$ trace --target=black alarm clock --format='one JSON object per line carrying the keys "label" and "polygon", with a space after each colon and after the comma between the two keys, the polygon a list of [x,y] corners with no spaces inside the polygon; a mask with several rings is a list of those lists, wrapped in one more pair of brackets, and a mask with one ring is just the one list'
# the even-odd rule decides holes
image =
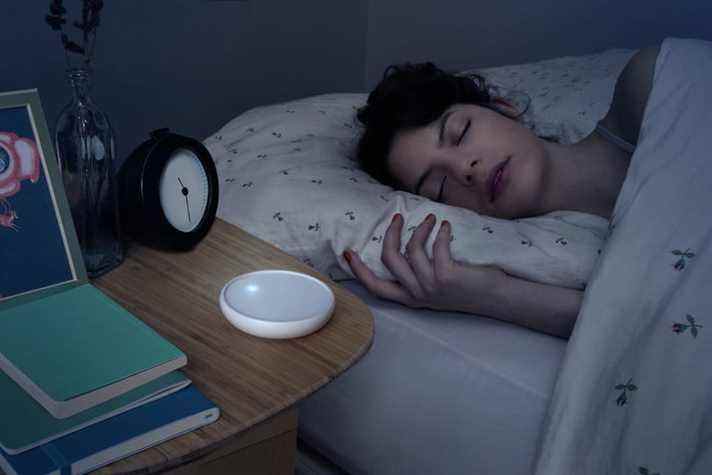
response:
{"label": "black alarm clock", "polygon": [[156,248],[174,250],[189,250],[205,237],[214,221],[218,203],[218,177],[212,157],[206,148],[198,140],[172,133],[167,129],[160,129],[150,133],[150,139],[139,146],[125,161],[118,174],[120,215],[122,228],[125,234],[143,244]]}

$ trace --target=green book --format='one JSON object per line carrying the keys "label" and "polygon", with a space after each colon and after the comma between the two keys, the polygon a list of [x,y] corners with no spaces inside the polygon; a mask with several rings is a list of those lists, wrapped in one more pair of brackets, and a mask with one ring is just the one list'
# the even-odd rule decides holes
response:
{"label": "green book", "polygon": [[179,371],[174,371],[126,393],[74,416],[64,419],[55,419],[40,405],[4,373],[0,372],[0,421],[0,448],[9,454],[14,455],[47,443],[51,441],[100,422],[166,396],[188,386],[192,382]]}
{"label": "green book", "polygon": [[128,392],[185,365],[187,361],[186,355],[91,284],[88,279],[37,91],[33,90],[0,94],[0,369],[53,416],[61,419],[73,416]]}

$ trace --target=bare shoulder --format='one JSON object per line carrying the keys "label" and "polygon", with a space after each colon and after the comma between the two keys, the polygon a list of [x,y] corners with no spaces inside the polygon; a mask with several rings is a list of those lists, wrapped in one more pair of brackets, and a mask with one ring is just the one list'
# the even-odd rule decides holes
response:
{"label": "bare shoulder", "polygon": [[647,101],[652,87],[656,61],[661,47],[657,45],[641,49],[634,54],[628,62],[617,80],[611,106],[607,114],[601,122],[601,124],[630,143],[636,144]]}

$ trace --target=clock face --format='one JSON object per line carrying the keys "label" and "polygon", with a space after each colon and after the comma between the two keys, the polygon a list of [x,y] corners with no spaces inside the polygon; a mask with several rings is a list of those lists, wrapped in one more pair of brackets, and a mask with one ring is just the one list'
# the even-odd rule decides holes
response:
{"label": "clock face", "polygon": [[184,148],[179,148],[173,152],[168,160],[160,177],[159,186],[160,204],[169,223],[177,229],[183,232],[191,232],[197,227],[206,212],[209,195],[209,186],[208,177],[204,168],[199,159],[194,152]]}

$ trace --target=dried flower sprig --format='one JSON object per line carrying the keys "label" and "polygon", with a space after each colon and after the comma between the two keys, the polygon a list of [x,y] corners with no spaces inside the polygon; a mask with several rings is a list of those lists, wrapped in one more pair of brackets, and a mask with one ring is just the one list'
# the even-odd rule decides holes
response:
{"label": "dried flower sprig", "polygon": [[52,30],[59,32],[65,54],[66,63],[69,68],[71,63],[68,53],[73,53],[82,56],[85,67],[90,67],[93,59],[97,30],[100,23],[100,14],[104,4],[103,0],[82,0],[82,17],[81,21],[76,21],[71,24],[82,32],[82,43],[80,44],[72,40],[64,29],[67,22],[67,10],[63,4],[63,0],[51,0],[49,7],[49,13],[45,16],[45,20]]}

